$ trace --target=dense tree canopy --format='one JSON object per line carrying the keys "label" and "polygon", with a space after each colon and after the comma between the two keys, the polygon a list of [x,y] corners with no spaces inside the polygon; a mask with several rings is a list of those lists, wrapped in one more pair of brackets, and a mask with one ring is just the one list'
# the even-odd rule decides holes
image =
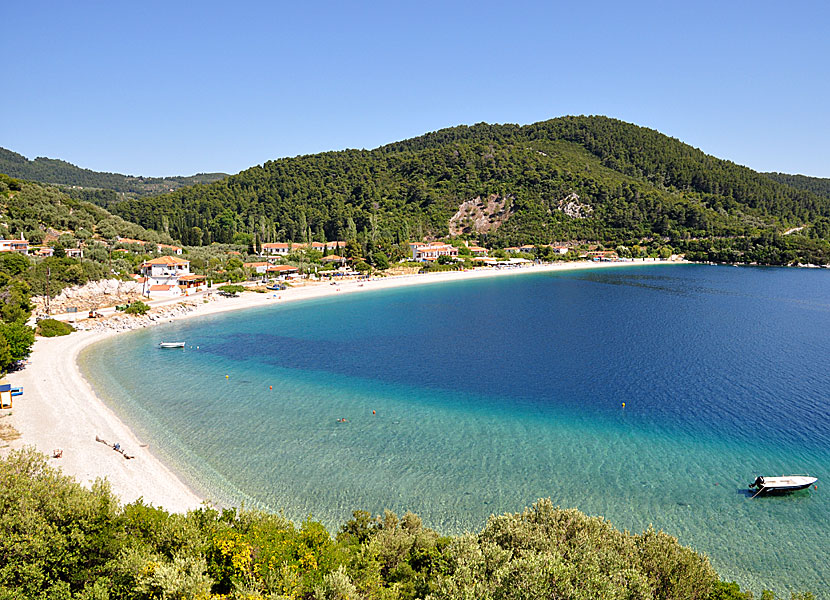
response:
{"label": "dense tree canopy", "polygon": [[109,600],[200,599],[416,600],[523,600],[554,598],[565,600],[628,599],[703,600],[750,600],[736,585],[720,581],[706,557],[680,545],[674,537],[650,529],[638,535],[620,532],[604,520],[554,506],[544,499],[522,512],[491,517],[481,533],[448,538],[428,528],[411,512],[400,517],[388,511],[377,517],[358,510],[333,538],[321,524],[309,519],[298,525],[274,514],[205,507],[185,514],[172,514],[139,501],[122,507],[105,482],[97,481],[89,491],[48,465],[44,456],[26,448],[0,461],[0,598]]}
{"label": "dense tree canopy", "polygon": [[[780,183],[749,169],[713,157],[655,131],[604,117],[566,117],[526,126],[484,124],[447,129],[369,151],[349,150],[271,161],[210,185],[198,185],[158,197],[130,200],[118,204],[114,209],[126,219],[166,232],[190,245],[258,239],[263,242],[361,238],[374,243],[382,239],[393,245],[412,238],[446,235],[452,231],[477,237],[490,246],[547,243],[566,240],[625,241],[659,236],[675,244],[697,239],[736,238],[783,231],[786,227],[816,222],[830,217],[830,198]],[[479,219],[456,214],[464,203]],[[485,211],[488,202],[497,209]]]}
{"label": "dense tree canopy", "polygon": [[0,147],[0,172],[18,178],[40,182],[88,188],[101,188],[134,195],[156,194],[181,187],[198,183],[209,183],[225,177],[225,173],[202,173],[187,177],[177,176],[156,178],[97,172],[81,168],[65,161],[40,157],[30,160],[21,155]]}

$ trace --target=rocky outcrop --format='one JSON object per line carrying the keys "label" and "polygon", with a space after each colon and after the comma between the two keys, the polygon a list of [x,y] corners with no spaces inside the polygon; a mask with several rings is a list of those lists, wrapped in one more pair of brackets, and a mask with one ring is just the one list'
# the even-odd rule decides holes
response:
{"label": "rocky outcrop", "polygon": [[581,202],[580,198],[576,193],[572,192],[564,198],[558,201],[557,209],[572,218],[584,219],[589,217],[593,214],[593,209],[589,204]]}
{"label": "rocky outcrop", "polygon": [[449,234],[456,235],[467,233],[486,233],[494,231],[510,217],[511,213],[512,196],[503,197],[493,193],[485,200],[479,197],[464,202],[460,205],[458,210],[449,221]]}
{"label": "rocky outcrop", "polygon": [[[60,294],[50,300],[49,306],[51,314],[64,313],[67,308],[74,307],[80,312],[88,311],[121,304],[126,304],[142,299],[142,285],[134,281],[123,281],[115,279],[108,279],[90,282],[82,286],[75,286],[62,290]],[[46,315],[46,298],[42,296],[31,298],[34,309],[33,313],[37,316]]]}
{"label": "rocky outcrop", "polygon": [[197,304],[190,302],[184,302],[155,309],[143,316],[120,313],[104,318],[83,320],[73,326],[77,329],[84,331],[127,331],[146,327],[155,323],[166,322],[196,310]]}

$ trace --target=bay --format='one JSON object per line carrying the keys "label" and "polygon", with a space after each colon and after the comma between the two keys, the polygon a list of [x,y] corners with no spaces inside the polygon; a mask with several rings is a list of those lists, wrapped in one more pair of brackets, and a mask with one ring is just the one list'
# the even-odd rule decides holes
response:
{"label": "bay", "polygon": [[[489,515],[519,510],[540,498],[607,518],[618,527],[637,532],[654,525],[709,556],[720,574],[758,592],[762,586],[780,591],[812,590],[824,598],[830,588],[830,502],[821,484],[830,480],[830,271],[672,265],[523,275],[361,293],[176,322],[103,341],[82,353],[80,365],[98,393],[193,488],[218,503],[281,510],[297,521],[311,514],[335,531],[356,509],[412,511],[443,534],[480,530]],[[820,479],[818,488],[784,497],[751,499],[746,486],[758,474],[808,473]],[[158,341],[186,339],[185,351],[157,349]]]}

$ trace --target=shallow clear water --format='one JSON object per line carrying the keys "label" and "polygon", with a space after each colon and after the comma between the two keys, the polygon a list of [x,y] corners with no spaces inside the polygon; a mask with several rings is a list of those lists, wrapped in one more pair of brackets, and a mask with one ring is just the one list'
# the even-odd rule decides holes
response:
{"label": "shallow clear water", "polygon": [[[83,352],[80,363],[99,394],[192,486],[216,501],[280,510],[296,520],[311,514],[334,529],[356,509],[414,511],[429,525],[445,533],[480,530],[489,514],[516,511],[542,497],[611,520],[617,527],[639,532],[653,523],[708,556],[721,574],[753,589],[811,590],[827,598],[830,582],[830,497],[821,484],[830,482],[830,271],[692,266],[649,266],[623,269],[514,276],[350,295],[182,321],[107,340]],[[783,497],[750,499],[745,487],[758,474],[809,473],[820,478],[818,489]],[[158,341],[187,340],[186,350],[158,350]]]}

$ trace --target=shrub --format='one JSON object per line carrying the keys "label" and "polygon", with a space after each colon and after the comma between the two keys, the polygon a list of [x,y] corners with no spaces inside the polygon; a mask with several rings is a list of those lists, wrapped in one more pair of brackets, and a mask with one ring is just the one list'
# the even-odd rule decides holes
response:
{"label": "shrub", "polygon": [[141,301],[137,301],[130,304],[124,311],[125,313],[129,314],[140,315],[144,315],[150,310],[150,306],[145,303]]}
{"label": "shrub", "polygon": [[38,322],[37,329],[37,334],[43,337],[53,337],[67,335],[76,330],[73,326],[67,323],[54,319],[43,319]]}
{"label": "shrub", "polygon": [[234,294],[241,293],[246,290],[243,286],[239,285],[232,285],[223,285],[218,288],[219,291],[228,294]]}

